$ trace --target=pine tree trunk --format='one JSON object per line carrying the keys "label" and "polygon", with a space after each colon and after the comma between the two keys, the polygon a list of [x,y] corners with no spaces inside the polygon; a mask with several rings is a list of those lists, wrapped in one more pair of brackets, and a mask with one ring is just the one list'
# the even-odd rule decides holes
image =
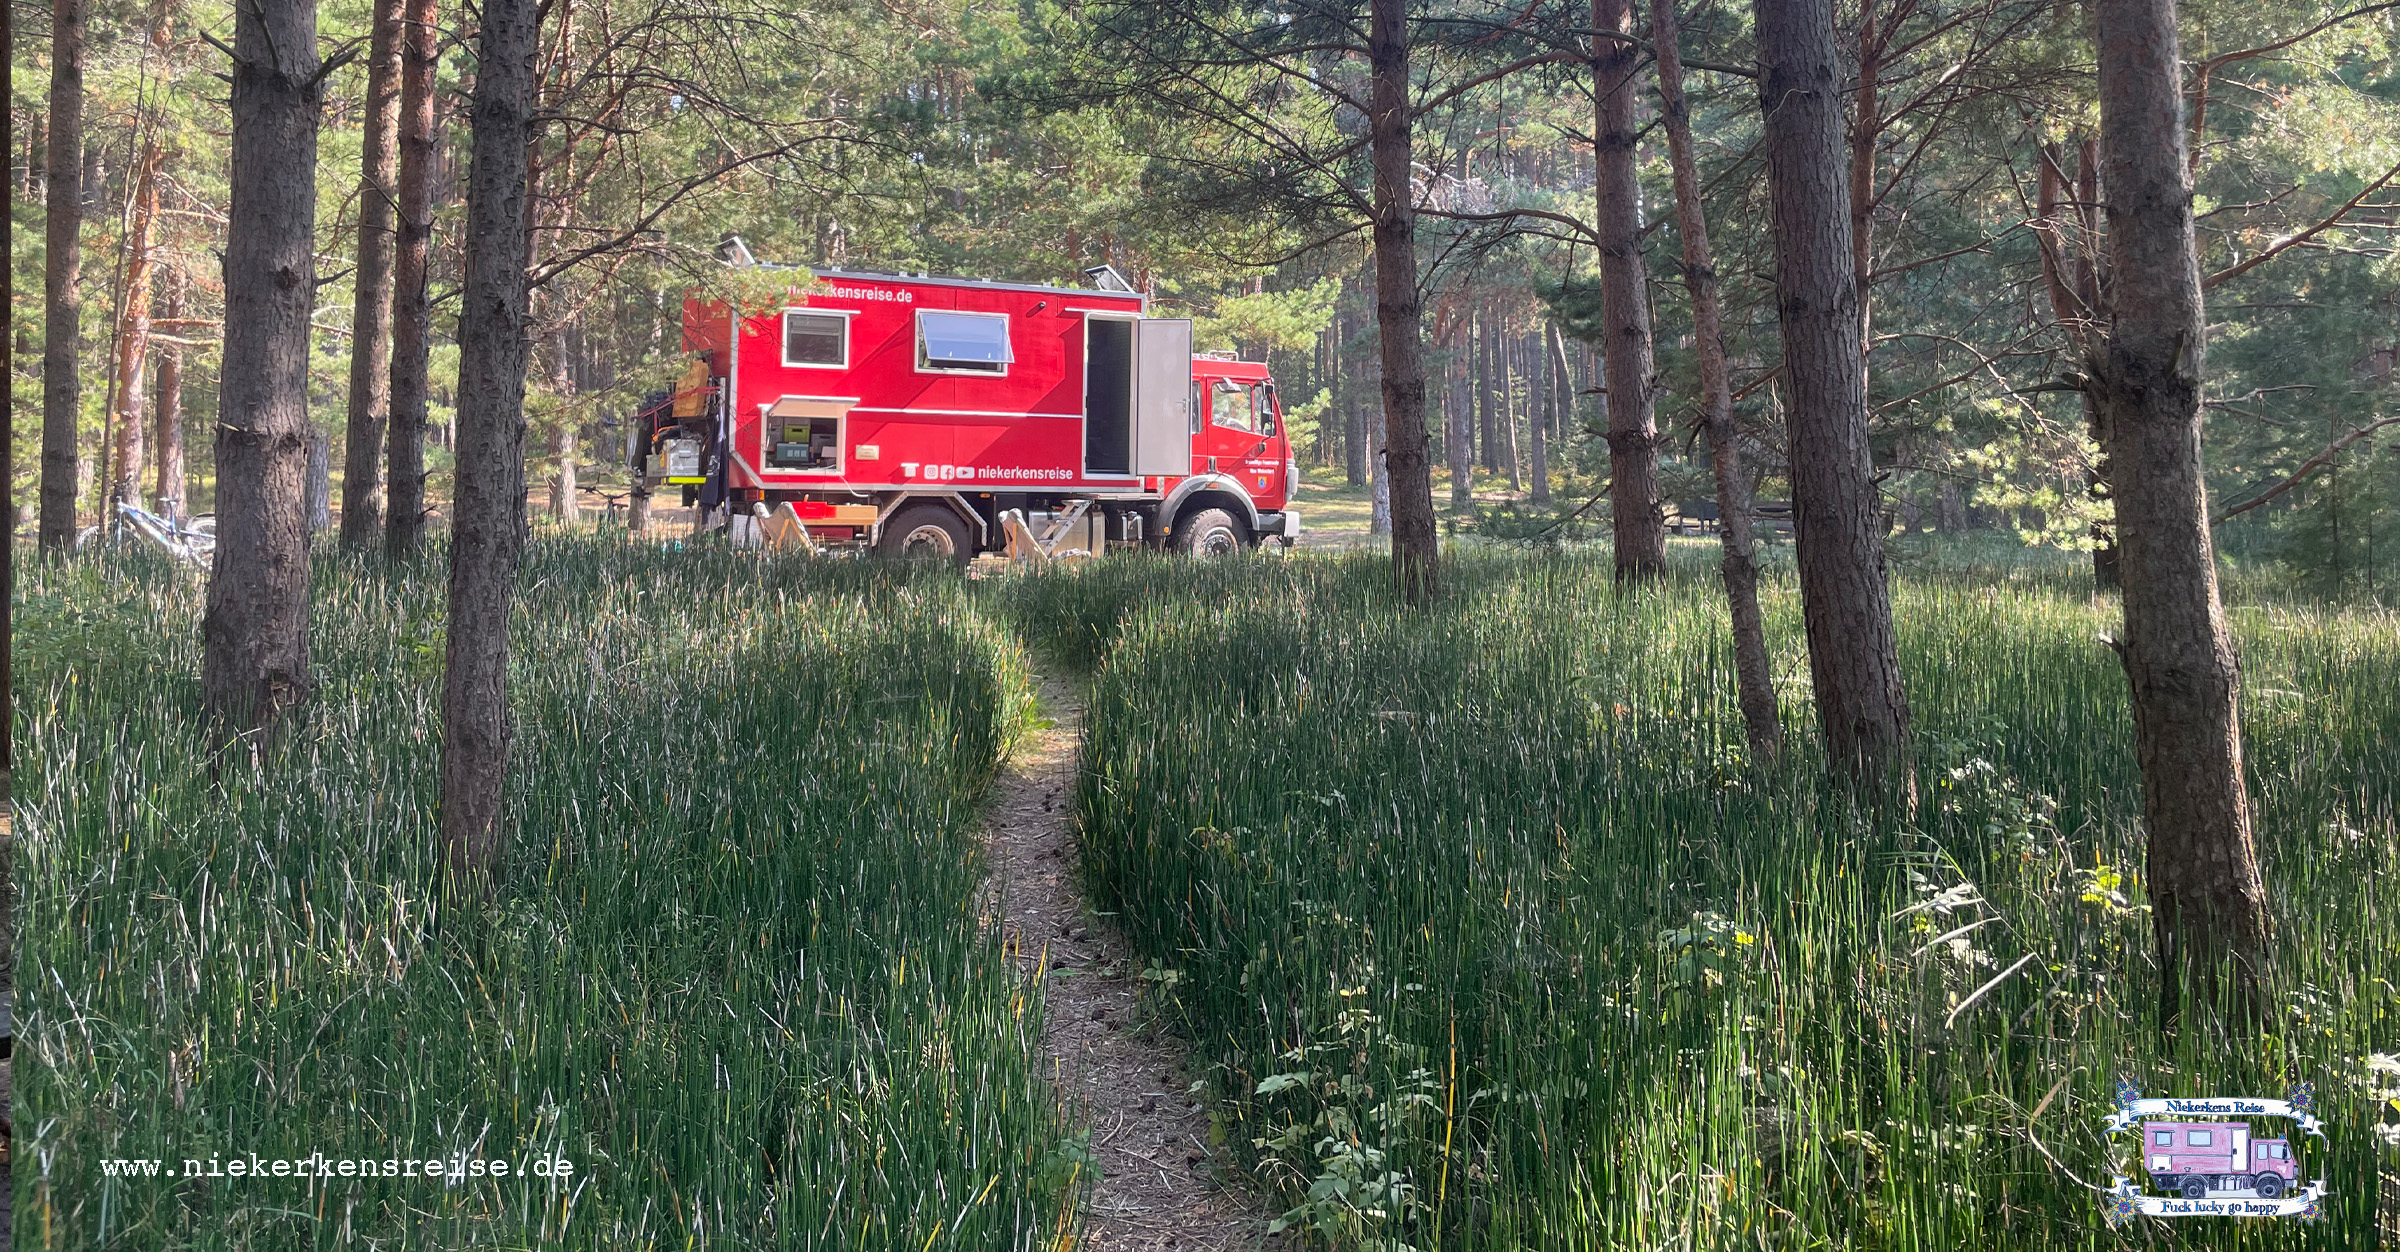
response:
{"label": "pine tree trunk", "polygon": [[366,90],[361,119],[363,133],[352,337],[342,494],[341,540],[347,549],[367,550],[379,545],[385,505],[384,458],[390,399],[390,334],[393,305],[393,214],[396,201],[399,51],[402,42],[403,0],[374,0]]}
{"label": "pine tree trunk", "polygon": [[1476,404],[1479,460],[1486,472],[1498,473],[1498,417],[1495,387],[1499,370],[1496,338],[1492,319],[1488,309],[1473,323],[1472,332],[1475,349],[1472,359],[1475,372],[1474,395]]}
{"label": "pine tree trunk", "polygon": [[1953,536],[1963,533],[1970,525],[1964,500],[1955,480],[1945,477],[1937,487],[1935,507],[1936,526],[1943,535]]}
{"label": "pine tree trunk", "polygon": [[1871,352],[1871,288],[1874,205],[1876,197],[1876,149],[1883,126],[1879,93],[1886,37],[1879,27],[1874,0],[1861,0],[1859,50],[1849,138],[1851,257],[1861,331],[1861,373],[1865,375],[1867,355]]}
{"label": "pine tree trunk", "polygon": [[1344,330],[1336,359],[1341,361],[1339,378],[1345,418],[1344,465],[1346,484],[1355,487],[1369,483],[1369,453],[1367,429],[1365,374],[1361,361],[1347,358],[1346,348],[1352,337],[1349,319],[1346,315],[1340,323]]}
{"label": "pine tree trunk", "polygon": [[[1455,471],[1459,468],[1461,458],[1470,463],[1466,481],[1471,489],[1472,480],[1471,463],[1474,453],[1473,425],[1474,411],[1468,380],[1469,368],[1460,358],[1472,348],[1471,332],[1460,331],[1465,337],[1464,345],[1452,345],[1443,352],[1443,360],[1445,433],[1444,466]],[[1454,494],[1460,482],[1454,471],[1451,484]]]}
{"label": "pine tree trunk", "polygon": [[1369,456],[1363,363],[1348,356],[1347,347],[1353,336],[1350,317],[1345,315],[1336,323],[1342,333],[1336,347],[1338,392],[1341,396],[1345,422],[1344,455],[1345,482],[1351,487],[1364,486],[1369,482]]}
{"label": "pine tree trunk", "polygon": [[[1449,402],[1448,409],[1446,460],[1450,471],[1450,502],[1454,512],[1468,507],[1472,504],[1474,459],[1470,433],[1475,418],[1468,363],[1459,359],[1465,352],[1453,352],[1447,365]],[[1471,328],[1460,333],[1471,335]]]}
{"label": "pine tree trunk", "polygon": [[[2096,268],[2089,256],[2097,236],[2087,206],[2096,199],[2095,154],[2089,144],[2083,148],[2076,198],[2081,202],[2070,211],[2061,202],[2068,189],[2061,147],[2046,144],[2037,176],[2036,214],[2043,275],[2053,317],[2065,333],[2076,359],[2089,360],[2096,351],[2094,316],[2098,307]],[[2095,399],[2088,391],[2079,397],[2089,437],[2100,446],[2088,491],[2094,501],[2108,499],[2106,439]],[[2091,528],[2095,589],[2108,592],[2118,587],[2113,528],[2096,522]],[[2070,220],[2080,229],[2068,230]]]}
{"label": "pine tree trunk", "polygon": [[1378,414],[1370,414],[1367,425],[1371,474],[1370,493],[1370,535],[1388,535],[1392,533],[1391,479],[1388,467],[1386,426]]}
{"label": "pine tree trunk", "polygon": [[331,502],[331,451],[329,435],[312,425],[308,437],[307,465],[304,507],[309,532],[313,535],[327,531],[332,525]]}
{"label": "pine tree trunk", "polygon": [[[1594,87],[1597,95],[1596,170],[1606,372],[1610,418],[1608,427],[1615,576],[1620,583],[1649,580],[1664,572],[1665,533],[1657,477],[1657,434],[1653,412],[1653,346],[1647,299],[1647,274],[1641,250],[1640,193],[1636,163],[1637,109],[1633,78],[1640,64],[1639,47],[1626,40],[1595,40]],[[1592,0],[1592,26],[1600,31],[1633,35],[1631,0]]]}
{"label": "pine tree trunk", "polygon": [[1373,240],[1386,433],[1385,470],[1389,478],[1395,576],[1404,599],[1411,604],[1429,604],[1439,591],[1439,540],[1432,503],[1425,409],[1426,398],[1412,189],[1413,139],[1406,4],[1401,0],[1372,0],[1369,29],[1371,83],[1370,146],[1374,178]]}
{"label": "pine tree trunk", "polygon": [[1523,491],[1519,445],[1513,387],[1521,344],[1512,338],[1502,336],[1495,350],[1499,365],[1497,421],[1503,437],[1502,460],[1512,496]]}
{"label": "pine tree trunk", "polygon": [[485,0],[472,118],[474,147],[469,182],[467,241],[460,319],[459,442],[452,538],[447,655],[443,695],[442,834],[446,864],[461,883],[488,893],[502,853],[501,809],[512,736],[508,705],[509,612],[524,535],[524,400],[528,351],[528,161],[538,17],[537,0]]}
{"label": "pine tree trunk", "polygon": [[310,693],[308,577],[310,556],[303,497],[310,431],[306,392],[310,316],[315,290],[313,237],[317,132],[322,102],[314,0],[258,0],[236,7],[222,375],[215,439],[217,542],[204,622],[203,698],[228,731],[270,728]]}
{"label": "pine tree trunk", "polygon": [[[1547,328],[1538,342],[1539,362],[1529,360],[1529,417],[1531,424],[1531,502],[1538,504],[1546,503],[1551,499],[1548,458],[1548,428],[1556,418],[1558,403],[1556,367],[1551,363],[1547,340],[1555,328]],[[1538,403],[1533,399],[1536,388],[1540,397]]]}
{"label": "pine tree trunk", "polygon": [[1908,709],[1901,685],[1867,434],[1861,324],[1844,173],[1842,84],[1830,0],[1758,0],[1755,5],[1785,387],[1789,400],[1788,437],[1799,570],[1814,694],[1828,757],[1837,769],[1862,782],[1890,777],[1910,790],[1907,753]]}
{"label": "pine tree trunk", "polygon": [[[2148,839],[2148,884],[2161,976],[2162,1021],[2177,1022],[2184,981],[2239,1011],[2254,1008],[2269,926],[2253,839],[2238,715],[2239,667],[2219,599],[2202,464],[2203,309],[2186,149],[2174,0],[2104,0],[2096,6],[2099,87],[2114,314],[2093,386],[2114,465],[2125,626],[2117,651],[2129,678]],[[2230,985],[2218,979],[2226,962],[2234,968]]]}
{"label": "pine tree trunk", "polygon": [[85,0],[54,0],[49,94],[45,243],[45,336],[42,366],[43,428],[39,498],[38,544],[42,552],[63,552],[72,545],[77,527],[77,503],[80,492],[78,454],[81,367],[80,230],[83,201],[83,106],[87,8]]}
{"label": "pine tree trunk", "polygon": [[132,178],[130,225],[126,240],[123,300],[117,329],[116,438],[108,497],[112,503],[141,504],[140,482],[145,467],[148,418],[145,408],[148,390],[147,357],[151,332],[154,264],[153,231],[158,204],[157,175],[162,156],[153,130],[144,137]]}
{"label": "pine tree trunk", "polygon": [[[155,426],[157,447],[155,496],[160,514],[180,522],[188,516],[184,433],[182,419],[182,349],[177,343],[162,342],[159,351]],[[180,267],[171,265],[167,268],[163,310],[169,323],[179,323],[184,316],[187,279]]]}
{"label": "pine tree trunk", "polygon": [[[2099,158],[2097,140],[2088,138],[2080,145],[2076,188],[2082,241],[2075,270],[2077,288],[2086,309],[2098,310],[2102,305],[2102,284],[2100,278]],[[2112,498],[2110,461],[2107,450],[2109,442],[2098,406],[2085,396],[2086,431],[2100,449],[2093,467],[2092,495],[2101,501]],[[2096,588],[2102,591],[2120,590],[2119,557],[2114,526],[2094,526],[2094,571]]]}
{"label": "pine tree trunk", "polygon": [[386,451],[387,513],[384,552],[393,561],[412,560],[422,548],[425,506],[425,441],[427,434],[431,316],[427,275],[433,217],[436,29],[434,0],[405,0],[403,23],[399,29],[401,68],[392,301],[392,339]]}
{"label": "pine tree trunk", "polygon": [[1741,456],[1723,340],[1718,284],[1706,222],[1679,56],[1679,26],[1673,0],[1653,0],[1652,29],[1686,281],[1692,301],[1694,344],[1699,363],[1703,427],[1711,447],[1722,546],[1721,575],[1727,593],[1733,629],[1737,691],[1751,753],[1756,761],[1770,761],[1780,754],[1780,714],[1759,601],[1748,475]]}

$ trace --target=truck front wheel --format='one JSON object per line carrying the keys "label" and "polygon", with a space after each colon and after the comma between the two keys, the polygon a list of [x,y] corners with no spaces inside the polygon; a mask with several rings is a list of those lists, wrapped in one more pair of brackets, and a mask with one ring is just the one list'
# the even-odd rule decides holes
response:
{"label": "truck front wheel", "polygon": [[1171,544],[1174,550],[1187,555],[1215,558],[1233,555],[1249,544],[1249,538],[1244,527],[1223,509],[1209,508],[1177,520]]}
{"label": "truck front wheel", "polygon": [[2254,1188],[2259,1198],[2272,1200],[2279,1198],[2283,1190],[2283,1179],[2278,1175],[2270,1173],[2256,1176]]}
{"label": "truck front wheel", "polygon": [[877,546],[879,555],[897,558],[940,558],[963,570],[974,556],[972,540],[965,522],[949,507],[936,503],[920,503],[901,507],[884,525]]}

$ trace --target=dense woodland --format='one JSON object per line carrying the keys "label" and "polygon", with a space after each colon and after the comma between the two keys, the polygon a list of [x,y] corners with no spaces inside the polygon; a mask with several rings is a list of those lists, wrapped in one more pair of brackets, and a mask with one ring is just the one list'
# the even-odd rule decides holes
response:
{"label": "dense woodland", "polygon": [[[561,482],[622,490],[608,424],[670,372],[680,294],[711,281],[717,239],[735,231],[762,257],[1054,282],[1112,261],[1160,301],[1204,319],[1204,344],[1271,359],[1309,429],[1308,455],[1362,482],[1378,403],[1361,103],[1367,65],[1293,24],[1247,31],[1266,9],[832,4],[785,11],[678,2],[622,8],[571,0],[545,8],[537,58],[529,413],[546,507],[574,507]],[[2097,99],[2087,5],[1874,3],[1836,14],[1849,96],[1844,151],[1866,323],[1877,505],[1899,530],[1997,528],[2040,543],[2089,548],[2109,517],[2077,395],[2037,389],[2072,367],[2081,288],[2107,285],[2097,217]],[[2219,528],[2221,548],[2283,559],[2322,590],[2391,596],[2400,586],[2392,438],[2357,433],[2390,416],[2395,359],[2393,9],[2210,2],[2183,6],[2194,183],[2209,301],[2209,486],[2223,513],[2312,472]],[[1460,526],[1504,530],[1548,500],[1580,502],[1608,478],[1599,231],[1635,232],[1652,338],[1661,499],[1709,495],[1702,385],[1657,81],[1646,63],[1615,100],[1636,132],[1627,220],[1605,223],[1595,195],[1595,84],[1582,5],[1540,4],[1517,11],[1429,8],[1411,18],[1416,234],[1436,463],[1474,463],[1507,488],[1473,509],[1453,477]],[[216,478],[208,422],[219,399],[230,120],[224,86],[230,10],[177,2],[89,9],[78,49],[84,84],[66,153],[79,186],[74,499],[87,527],[110,492],[211,508]],[[476,46],[475,12],[323,7],[316,39],[331,59],[318,138],[307,412],[339,512],[355,530],[379,518],[395,215],[404,21],[431,21],[430,78],[409,116],[430,145],[410,173],[430,213],[422,391],[433,499],[447,498]],[[1681,15],[1693,171],[1718,266],[1734,420],[1761,498],[1788,499],[1762,146],[1749,14],[1714,4]],[[17,447],[40,446],[45,204],[54,125],[52,12],[19,4],[12,50],[12,379]],[[31,502],[39,471],[32,455],[16,462],[16,499]]]}
{"label": "dense woodland", "polygon": [[[2119,1082],[2321,1083],[2350,1128],[2320,1163],[2343,1178],[2308,1246],[2362,1248],[2400,1229],[2400,1061],[2389,1055],[2400,848],[2400,238],[2400,4],[2011,0],[838,4],[753,8],[743,0],[265,0],[11,7],[12,471],[32,962],[69,1006],[25,1009],[43,1162],[274,1138],[574,1150],[602,1181],[539,1203],[476,1186],[427,1209],[389,1185],[346,1192],[361,1228],[224,1188],[82,1193],[44,1171],[29,1200],[75,1246],[534,1245],[1057,1247],[1104,1222],[1105,1142],[1045,1085],[1044,958],[982,920],[977,810],[1013,745],[1041,731],[1034,662],[1079,683],[1078,889],[1137,956],[1145,1026],[1185,1041],[1210,1161],[1326,1247],[2117,1247],[2095,1199],[2112,1149],[2084,1130]],[[629,414],[678,374],[687,296],[753,301],[790,280],[726,263],[742,251],[773,262],[1067,283],[1107,263],[1212,348],[1271,363],[1314,492],[1364,504],[1363,555],[1195,562],[1126,558],[963,581],[923,568],[757,557],[619,517]],[[216,519],[205,577],[121,541],[117,504]]]}

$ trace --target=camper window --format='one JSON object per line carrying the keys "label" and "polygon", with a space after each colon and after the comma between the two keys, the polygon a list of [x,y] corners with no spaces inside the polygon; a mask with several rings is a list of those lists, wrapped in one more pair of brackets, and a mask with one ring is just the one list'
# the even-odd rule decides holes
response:
{"label": "camper window", "polygon": [[788,367],[823,368],[847,368],[847,318],[839,315],[810,312],[787,311],[784,315],[783,364]]}
{"label": "camper window", "polygon": [[947,372],[1005,375],[1012,358],[1006,314],[923,311],[918,314],[917,368],[922,372]]}

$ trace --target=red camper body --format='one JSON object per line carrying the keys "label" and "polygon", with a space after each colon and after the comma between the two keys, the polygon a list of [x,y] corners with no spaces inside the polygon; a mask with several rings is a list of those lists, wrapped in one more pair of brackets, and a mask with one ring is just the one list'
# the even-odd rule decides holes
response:
{"label": "red camper body", "polygon": [[931,552],[960,559],[1011,546],[1010,513],[1024,523],[1016,538],[1095,554],[1114,544],[1143,544],[1215,552],[1297,534],[1298,516],[1288,507],[1296,475],[1273,384],[1265,365],[1193,355],[1189,321],[1148,318],[1145,298],[1136,293],[829,269],[796,286],[783,308],[742,316],[723,303],[686,303],[683,342],[690,364],[676,391],[641,414],[627,449],[645,486],[683,487],[688,503],[725,511],[738,541],[753,518],[797,520],[809,546]]}

